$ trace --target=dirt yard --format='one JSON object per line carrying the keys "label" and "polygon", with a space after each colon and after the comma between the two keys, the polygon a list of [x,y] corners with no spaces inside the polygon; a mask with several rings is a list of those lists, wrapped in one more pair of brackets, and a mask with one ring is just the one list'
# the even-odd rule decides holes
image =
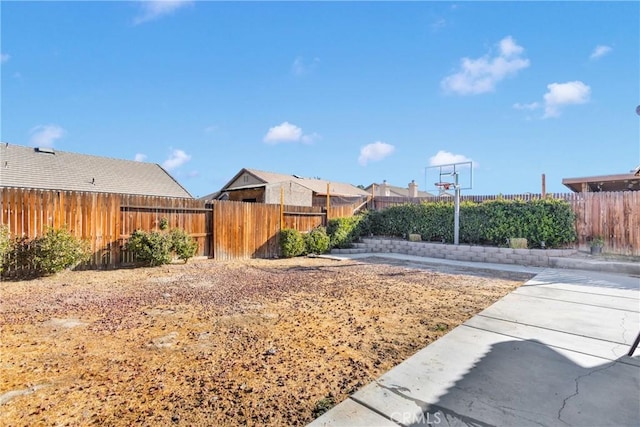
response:
{"label": "dirt yard", "polygon": [[68,272],[35,281],[3,281],[0,290],[0,425],[23,426],[46,425],[302,425],[445,333],[517,287],[524,277],[495,278],[485,275],[450,274],[412,265],[302,258],[289,260],[256,260],[224,263],[208,260],[151,268],[97,272]]}

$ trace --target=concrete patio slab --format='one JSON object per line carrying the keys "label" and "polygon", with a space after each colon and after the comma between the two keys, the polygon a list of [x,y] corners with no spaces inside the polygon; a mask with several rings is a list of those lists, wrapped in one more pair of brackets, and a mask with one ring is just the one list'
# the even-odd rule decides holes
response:
{"label": "concrete patio slab", "polygon": [[[615,361],[626,355],[630,346],[626,344],[620,344],[578,335],[568,334],[563,332],[536,327],[477,315],[463,324],[468,327],[498,333],[515,339],[526,340],[537,340],[543,344],[548,346],[580,353],[586,353],[604,359]],[[621,362],[640,367],[640,358],[624,358]]]}
{"label": "concrete patio slab", "polygon": [[373,413],[382,418],[379,424],[373,419],[366,425],[386,425],[390,422],[403,426],[429,425],[434,426],[490,425],[507,426],[640,426],[640,349],[631,358],[625,355],[640,329],[640,278],[601,273],[549,269],[541,272],[530,281],[355,393],[348,399],[313,422],[310,426],[349,426]]}

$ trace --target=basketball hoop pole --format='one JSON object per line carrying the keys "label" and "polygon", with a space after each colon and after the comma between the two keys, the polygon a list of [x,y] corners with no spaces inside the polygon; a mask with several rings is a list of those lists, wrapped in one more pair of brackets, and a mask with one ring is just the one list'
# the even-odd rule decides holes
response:
{"label": "basketball hoop pole", "polygon": [[454,178],[454,192],[455,190],[454,197],[454,245],[459,245],[459,237],[460,203],[460,188],[458,184],[458,172],[453,172],[452,174]]}

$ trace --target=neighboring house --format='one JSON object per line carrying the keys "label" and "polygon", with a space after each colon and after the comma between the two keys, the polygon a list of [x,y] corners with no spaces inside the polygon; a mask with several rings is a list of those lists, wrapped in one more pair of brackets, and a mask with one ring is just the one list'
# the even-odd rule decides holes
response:
{"label": "neighboring house", "polygon": [[364,189],[367,193],[376,197],[409,197],[413,198],[422,197],[433,197],[434,195],[428,192],[418,190],[418,184],[413,180],[409,183],[407,188],[389,185],[385,179],[382,183],[383,184],[373,183]]}
{"label": "neighboring house", "polygon": [[598,176],[594,176],[578,178],[564,178],[562,181],[563,184],[574,192],[599,192],[603,191],[607,192],[616,191],[640,191],[640,165],[637,168],[626,174],[621,174]]}
{"label": "neighboring house", "polygon": [[158,164],[140,162],[60,151],[49,148],[36,148],[0,143],[0,187],[9,187],[54,190],[60,190],[170,197],[175,198],[193,198],[189,192]]}
{"label": "neighboring house", "polygon": [[243,168],[219,191],[200,199],[211,200],[213,199],[277,204],[281,203],[281,193],[284,198],[284,203],[288,205],[301,206],[325,206],[328,194],[332,205],[338,204],[351,203],[369,195],[366,191],[350,184],[311,178],[305,178],[295,175],[289,175]]}

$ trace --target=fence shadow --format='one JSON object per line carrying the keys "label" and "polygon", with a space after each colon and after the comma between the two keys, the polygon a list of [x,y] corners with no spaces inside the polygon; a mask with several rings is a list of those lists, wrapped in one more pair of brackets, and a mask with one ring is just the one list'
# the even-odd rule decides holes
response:
{"label": "fence shadow", "polygon": [[382,387],[392,394],[415,403],[421,409],[405,420],[403,424],[413,426],[459,425],[472,426],[505,425],[523,426],[532,425],[640,425],[640,408],[638,401],[639,380],[637,367],[625,362],[623,357],[615,361],[598,364],[592,363],[597,358],[584,356],[591,366],[583,366],[550,347],[536,340],[514,341],[495,343],[486,354],[480,359],[433,404],[421,400],[406,388],[390,386]]}

